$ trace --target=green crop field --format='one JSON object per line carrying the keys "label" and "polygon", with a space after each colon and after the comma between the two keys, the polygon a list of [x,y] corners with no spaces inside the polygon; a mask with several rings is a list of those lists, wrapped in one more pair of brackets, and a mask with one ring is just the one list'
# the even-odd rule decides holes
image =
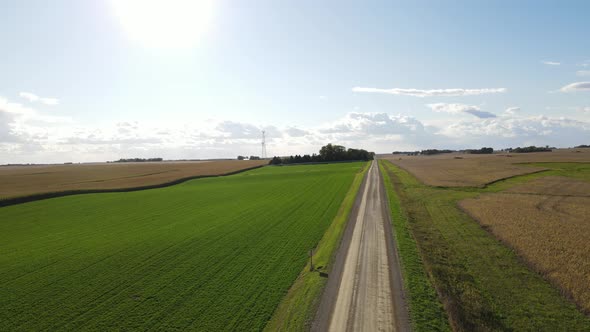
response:
{"label": "green crop field", "polygon": [[0,208],[0,330],[207,330],[261,330],[306,263],[308,250],[316,245],[336,215],[356,173],[360,171],[364,163],[341,163],[343,164],[268,167],[225,177],[194,180],[166,188],[126,193],[93,194],[64,197]]}

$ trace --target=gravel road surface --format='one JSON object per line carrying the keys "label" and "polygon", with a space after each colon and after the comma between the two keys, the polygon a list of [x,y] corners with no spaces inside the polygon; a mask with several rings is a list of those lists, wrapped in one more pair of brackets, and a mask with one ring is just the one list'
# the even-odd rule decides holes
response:
{"label": "gravel road surface", "polygon": [[352,212],[348,232],[344,236],[336,261],[320,304],[320,308],[312,329],[318,331],[409,331],[407,308],[404,297],[402,280],[391,228],[389,207],[377,162],[373,160],[362,187],[360,189],[355,208]]}

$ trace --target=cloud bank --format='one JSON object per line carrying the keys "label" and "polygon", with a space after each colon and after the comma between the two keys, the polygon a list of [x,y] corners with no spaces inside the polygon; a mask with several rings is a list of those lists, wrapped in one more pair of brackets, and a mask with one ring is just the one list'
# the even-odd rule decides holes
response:
{"label": "cloud bank", "polygon": [[509,115],[514,115],[521,111],[520,107],[508,107],[504,112]]}
{"label": "cloud bank", "polygon": [[407,89],[399,88],[385,89],[365,87],[355,87],[351,90],[354,92],[377,93],[396,95],[401,95],[419,97],[441,97],[464,96],[468,96],[488,94],[503,93],[508,90],[505,88],[494,88],[472,89],[453,88],[449,89],[432,89],[428,90],[418,89]]}
{"label": "cloud bank", "polygon": [[565,92],[569,92],[586,91],[590,91],[590,82],[576,82],[567,85],[561,88],[560,91]]}
{"label": "cloud bank", "polygon": [[[267,135],[267,148],[269,156],[314,153],[323,145],[329,142],[355,148],[363,148],[382,153],[397,150],[416,150],[430,148],[448,148],[457,149],[490,146],[498,148],[532,145],[572,146],[585,143],[583,138],[590,137],[590,122],[564,118],[555,118],[543,116],[519,116],[516,107],[511,107],[499,117],[472,105],[436,103],[427,105],[435,111],[453,114],[467,114],[475,117],[459,117],[452,124],[430,125],[412,116],[381,112],[377,113],[351,112],[329,122],[302,128],[290,126],[271,126],[228,120],[206,120],[166,126],[158,123],[147,123],[130,119],[100,126],[82,125],[70,119],[48,116],[39,111],[0,97],[0,164],[13,163],[28,163],[104,161],[135,157],[161,157],[165,159],[189,159],[234,158],[238,155],[260,155],[261,130],[265,130]],[[588,112],[586,106],[579,111]]]}
{"label": "cloud bank", "polygon": [[32,103],[39,102],[43,104],[48,105],[54,106],[59,104],[59,100],[57,98],[41,97],[38,96],[30,92],[21,92],[20,91],[19,96],[27,100]]}
{"label": "cloud bank", "polygon": [[443,112],[455,114],[466,113],[475,116],[479,118],[492,118],[497,116],[492,113],[486,111],[482,111],[478,106],[453,103],[448,104],[446,103],[435,103],[433,104],[427,104],[426,106],[430,107],[433,111],[438,112]]}

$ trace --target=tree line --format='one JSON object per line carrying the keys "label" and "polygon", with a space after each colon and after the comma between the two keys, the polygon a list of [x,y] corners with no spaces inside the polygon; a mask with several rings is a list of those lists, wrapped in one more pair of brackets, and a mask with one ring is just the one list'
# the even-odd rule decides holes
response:
{"label": "tree line", "polygon": [[120,159],[113,162],[159,162],[163,161],[163,158],[122,158]]}
{"label": "tree line", "polygon": [[252,160],[260,160],[262,159],[258,156],[255,156],[253,155],[249,157],[244,156],[240,155],[236,158],[239,160],[247,160],[245,159]]}
{"label": "tree line", "polygon": [[320,149],[319,154],[292,155],[287,157],[281,157],[275,156],[270,160],[269,164],[274,165],[303,163],[324,162],[346,161],[363,160],[367,161],[374,159],[374,153],[363,149],[346,148],[340,145],[333,145],[330,143]]}
{"label": "tree line", "polygon": [[[483,147],[479,149],[454,150],[446,149],[427,149],[419,151],[411,151],[407,152],[401,151],[395,151],[391,154],[404,154],[412,156],[413,155],[434,155],[446,153],[450,153],[457,152],[469,154],[490,154],[494,153],[494,149],[491,147]],[[547,146],[543,147],[529,146],[527,147],[507,148],[498,151],[513,153],[543,152],[549,152],[556,148]],[[578,147],[584,147],[583,145]]]}
{"label": "tree line", "polygon": [[465,153],[474,154],[492,154],[494,151],[494,149],[490,147],[483,147],[480,149],[469,149],[465,150]]}
{"label": "tree line", "polygon": [[511,148],[506,149],[506,151],[513,153],[521,153],[542,152],[551,152],[556,147],[551,147],[547,146],[543,147],[530,146],[526,147],[518,147],[513,149]]}

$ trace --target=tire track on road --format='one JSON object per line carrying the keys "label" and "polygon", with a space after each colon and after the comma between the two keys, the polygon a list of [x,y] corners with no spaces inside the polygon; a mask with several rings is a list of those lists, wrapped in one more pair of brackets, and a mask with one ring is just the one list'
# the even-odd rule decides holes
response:
{"label": "tire track on road", "polygon": [[360,198],[357,197],[355,213],[351,214],[349,234],[343,240],[335,265],[329,281],[333,285],[328,285],[322,297],[319,310],[311,330],[319,331],[410,331],[407,309],[403,292],[403,286],[398,259],[394,244],[390,220],[390,213],[381,176],[377,162],[373,161],[365,180]]}

